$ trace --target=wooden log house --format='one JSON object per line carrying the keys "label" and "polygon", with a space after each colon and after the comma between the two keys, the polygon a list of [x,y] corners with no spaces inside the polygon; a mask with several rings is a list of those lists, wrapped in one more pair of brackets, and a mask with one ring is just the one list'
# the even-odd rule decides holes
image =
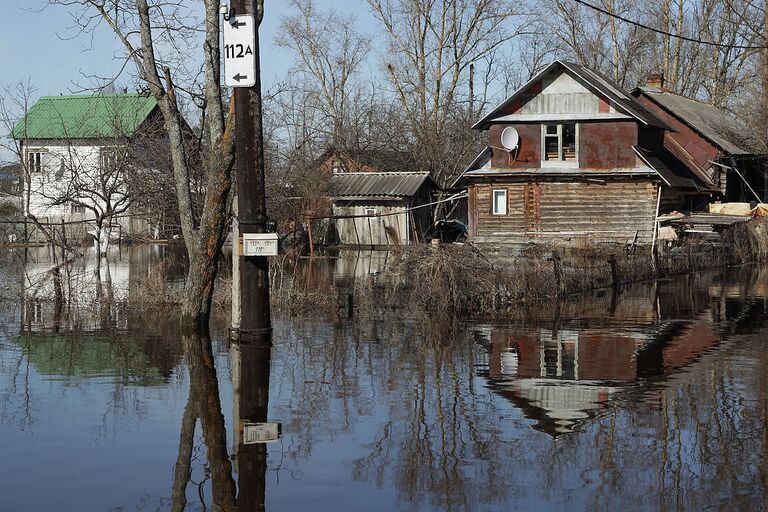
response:
{"label": "wooden log house", "polygon": [[519,242],[533,239],[605,241],[648,245],[655,237],[655,221],[665,196],[674,196],[676,202],[667,206],[673,208],[693,197],[705,203],[716,190],[714,184],[705,176],[692,171],[664,147],[664,134],[675,129],[644,107],[626,91],[606,77],[584,66],[564,61],[555,61],[472,127],[488,133],[488,145],[453,185],[468,187],[469,236],[477,242]]}

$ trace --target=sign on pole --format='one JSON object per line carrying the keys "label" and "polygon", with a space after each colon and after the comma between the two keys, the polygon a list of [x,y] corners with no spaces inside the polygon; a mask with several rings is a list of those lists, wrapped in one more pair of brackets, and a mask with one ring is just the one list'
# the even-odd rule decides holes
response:
{"label": "sign on pole", "polygon": [[243,433],[243,444],[250,444],[269,443],[278,441],[281,436],[281,423],[268,422],[256,423],[245,422]]}
{"label": "sign on pole", "polygon": [[278,256],[278,237],[277,233],[243,233],[240,255],[245,256]]}
{"label": "sign on pole", "polygon": [[224,61],[225,83],[227,87],[251,87],[256,84],[255,31],[254,15],[238,15],[231,18],[223,23],[224,49],[223,47]]}

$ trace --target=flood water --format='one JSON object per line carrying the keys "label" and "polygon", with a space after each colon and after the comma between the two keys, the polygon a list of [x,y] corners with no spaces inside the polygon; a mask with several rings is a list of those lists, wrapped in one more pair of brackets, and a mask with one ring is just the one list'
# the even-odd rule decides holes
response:
{"label": "flood water", "polygon": [[[593,293],[505,319],[449,319],[391,313],[304,319],[276,314],[271,346],[229,344],[224,324],[213,328],[211,341],[179,333],[171,320],[123,311],[109,320],[57,320],[42,285],[32,287],[31,271],[13,274],[19,259],[9,257],[3,275],[5,299],[0,305],[0,510],[79,510],[272,510],[763,510],[768,499],[768,271],[754,266]],[[380,256],[349,256],[321,265],[312,278],[332,284],[381,267]],[[113,258],[112,275],[128,281],[148,274],[163,254],[135,249]],[[279,440],[253,444],[254,423],[280,423]],[[28,269],[45,267],[45,256],[27,257]]]}

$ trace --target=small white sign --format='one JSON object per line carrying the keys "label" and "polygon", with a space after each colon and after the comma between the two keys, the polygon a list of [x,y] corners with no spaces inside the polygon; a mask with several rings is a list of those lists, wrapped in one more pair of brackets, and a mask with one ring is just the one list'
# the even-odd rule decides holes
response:
{"label": "small white sign", "polygon": [[244,425],[243,436],[243,444],[269,443],[278,441],[280,437],[280,429],[281,425],[277,423],[264,422],[266,423],[247,423]]}
{"label": "small white sign", "polygon": [[231,17],[228,21],[223,22],[224,45],[223,49],[224,61],[225,82],[228,87],[253,87],[256,82],[256,68],[255,25],[253,15],[239,15]]}
{"label": "small white sign", "polygon": [[278,237],[277,233],[243,233],[241,256],[278,256]]}

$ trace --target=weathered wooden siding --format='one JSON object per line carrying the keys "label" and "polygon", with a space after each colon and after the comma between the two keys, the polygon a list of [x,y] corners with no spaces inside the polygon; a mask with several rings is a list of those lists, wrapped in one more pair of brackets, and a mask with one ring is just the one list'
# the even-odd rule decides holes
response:
{"label": "weathered wooden siding", "polygon": [[529,88],[518,100],[511,103],[501,114],[505,115],[516,114],[581,114],[616,113],[616,109],[608,99],[595,93],[568,72],[557,70],[545,76],[540,80],[532,84]]}
{"label": "weathered wooden siding", "polygon": [[[367,204],[357,203],[345,206],[334,205],[333,211],[335,216],[342,216],[353,215],[362,217],[336,219],[336,228],[339,238],[339,244],[346,245],[385,246],[393,244],[392,240],[387,236],[385,228],[389,227],[395,230],[401,243],[407,244],[410,239],[408,216],[404,202],[398,202],[385,205],[379,204]],[[387,216],[377,216],[365,217],[367,208],[374,208],[378,214],[384,214]]]}
{"label": "weathered wooden siding", "polygon": [[[474,200],[470,207],[476,221],[473,232],[477,238],[499,241],[514,241],[518,239],[547,238],[557,239],[580,237],[587,237],[591,240],[604,241],[650,243],[652,239],[657,200],[657,185],[649,180],[639,181],[613,181],[602,184],[571,182],[546,182],[477,184],[473,196]],[[492,190],[507,189],[508,205],[507,215],[493,215],[491,208]]]}

